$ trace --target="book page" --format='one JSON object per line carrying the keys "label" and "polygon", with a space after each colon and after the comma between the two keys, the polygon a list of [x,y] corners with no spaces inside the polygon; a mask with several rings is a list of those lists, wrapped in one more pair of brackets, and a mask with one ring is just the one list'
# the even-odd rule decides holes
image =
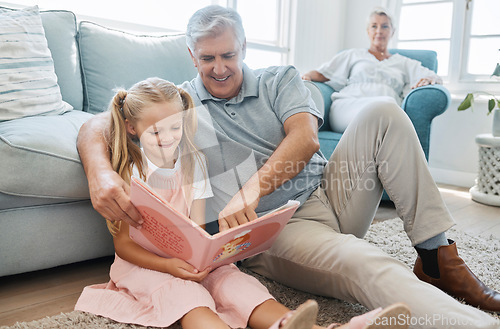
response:
{"label": "book page", "polygon": [[291,201],[286,205],[275,211],[267,214],[255,220],[216,234],[212,236],[184,215],[177,211],[164,200],[159,197],[143,182],[133,176],[131,183],[131,200],[143,217],[144,223],[140,231],[130,226],[130,235],[132,239],[145,248],[163,257],[174,257],[182,259],[194,266],[199,270],[203,270],[209,266],[214,269],[220,266],[238,261],[264,251],[270,247],[299,206],[299,201]]}

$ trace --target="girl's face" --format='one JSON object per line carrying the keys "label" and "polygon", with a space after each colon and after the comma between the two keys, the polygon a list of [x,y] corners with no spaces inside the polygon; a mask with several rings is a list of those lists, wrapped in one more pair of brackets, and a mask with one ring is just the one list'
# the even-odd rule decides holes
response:
{"label": "girl's face", "polygon": [[141,144],[147,157],[157,166],[163,168],[173,168],[176,159],[178,155],[178,147],[183,134],[183,115],[181,102],[175,101],[152,104],[145,107],[138,122],[132,127],[133,131],[128,132],[134,133],[140,138]]}

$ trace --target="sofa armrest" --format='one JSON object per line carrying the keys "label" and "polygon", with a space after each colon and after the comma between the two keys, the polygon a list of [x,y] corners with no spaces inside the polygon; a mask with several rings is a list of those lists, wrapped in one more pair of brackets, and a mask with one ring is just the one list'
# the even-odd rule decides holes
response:
{"label": "sofa armrest", "polygon": [[430,134],[431,124],[432,120],[437,116],[443,113],[449,106],[451,102],[450,92],[443,86],[435,84],[437,85],[430,85],[414,89],[406,96],[401,106],[408,115],[414,126],[423,149],[426,157],[428,160],[429,154]]}
{"label": "sofa armrest", "polygon": [[[434,118],[444,112],[449,106],[451,102],[450,92],[444,86],[436,84],[437,85],[430,85],[414,89],[406,96],[401,106],[408,115],[414,126],[426,158],[428,161],[429,155],[430,135],[431,123]],[[324,107],[324,125],[318,130],[323,131],[332,131],[328,119],[331,105],[331,95],[335,90],[325,83],[317,82],[307,83],[314,84],[320,92],[323,99]]]}
{"label": "sofa armrest", "polygon": [[324,108],[324,112],[323,119],[324,117],[324,122],[323,126],[318,130],[323,131],[331,131],[331,128],[329,122],[329,113],[331,106],[332,103],[331,96],[334,91],[334,89],[326,84],[321,82],[312,82],[319,90],[323,99]]}

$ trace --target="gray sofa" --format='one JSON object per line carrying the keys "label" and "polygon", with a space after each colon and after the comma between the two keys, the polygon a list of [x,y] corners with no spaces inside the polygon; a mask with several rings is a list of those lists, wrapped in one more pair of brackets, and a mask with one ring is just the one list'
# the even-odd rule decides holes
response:
{"label": "gray sofa", "polygon": [[53,59],[63,99],[75,109],[60,115],[27,117],[8,121],[0,122],[0,276],[38,270],[113,254],[113,245],[104,220],[93,208],[89,198],[88,184],[76,148],[76,140],[80,126],[95,113],[105,110],[116,86],[130,87],[134,82],[150,76],[160,76],[177,83],[193,78],[196,73],[186,48],[184,39],[180,36],[136,36],[108,29],[89,22],[78,23],[73,13],[66,11],[48,11],[40,13]]}

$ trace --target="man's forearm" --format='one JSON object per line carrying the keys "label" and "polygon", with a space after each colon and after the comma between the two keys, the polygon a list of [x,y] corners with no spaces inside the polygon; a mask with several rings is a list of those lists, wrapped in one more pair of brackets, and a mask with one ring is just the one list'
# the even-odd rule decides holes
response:
{"label": "man's forearm", "polygon": [[95,116],[82,125],[78,135],[77,144],[77,149],[87,177],[93,177],[98,170],[112,170],[106,136],[109,132],[109,117],[108,113],[103,113]]}
{"label": "man's forearm", "polygon": [[106,136],[109,134],[109,113],[103,113],[94,117],[85,123],[81,128],[78,137],[77,146],[88,181],[89,185],[89,192],[92,204],[97,211],[105,218],[114,221],[118,221],[123,220],[137,228],[142,222],[141,216],[130,201],[128,184],[114,171],[111,165],[107,140]]}
{"label": "man's forearm", "polygon": [[285,127],[287,134],[273,154],[263,166],[257,172],[260,188],[260,197],[271,193],[287,181],[291,179],[301,172],[314,154],[319,150],[319,141],[317,135],[317,119],[310,114],[300,113],[295,116],[302,116],[302,118],[293,118],[299,119],[289,125],[288,129]]}

